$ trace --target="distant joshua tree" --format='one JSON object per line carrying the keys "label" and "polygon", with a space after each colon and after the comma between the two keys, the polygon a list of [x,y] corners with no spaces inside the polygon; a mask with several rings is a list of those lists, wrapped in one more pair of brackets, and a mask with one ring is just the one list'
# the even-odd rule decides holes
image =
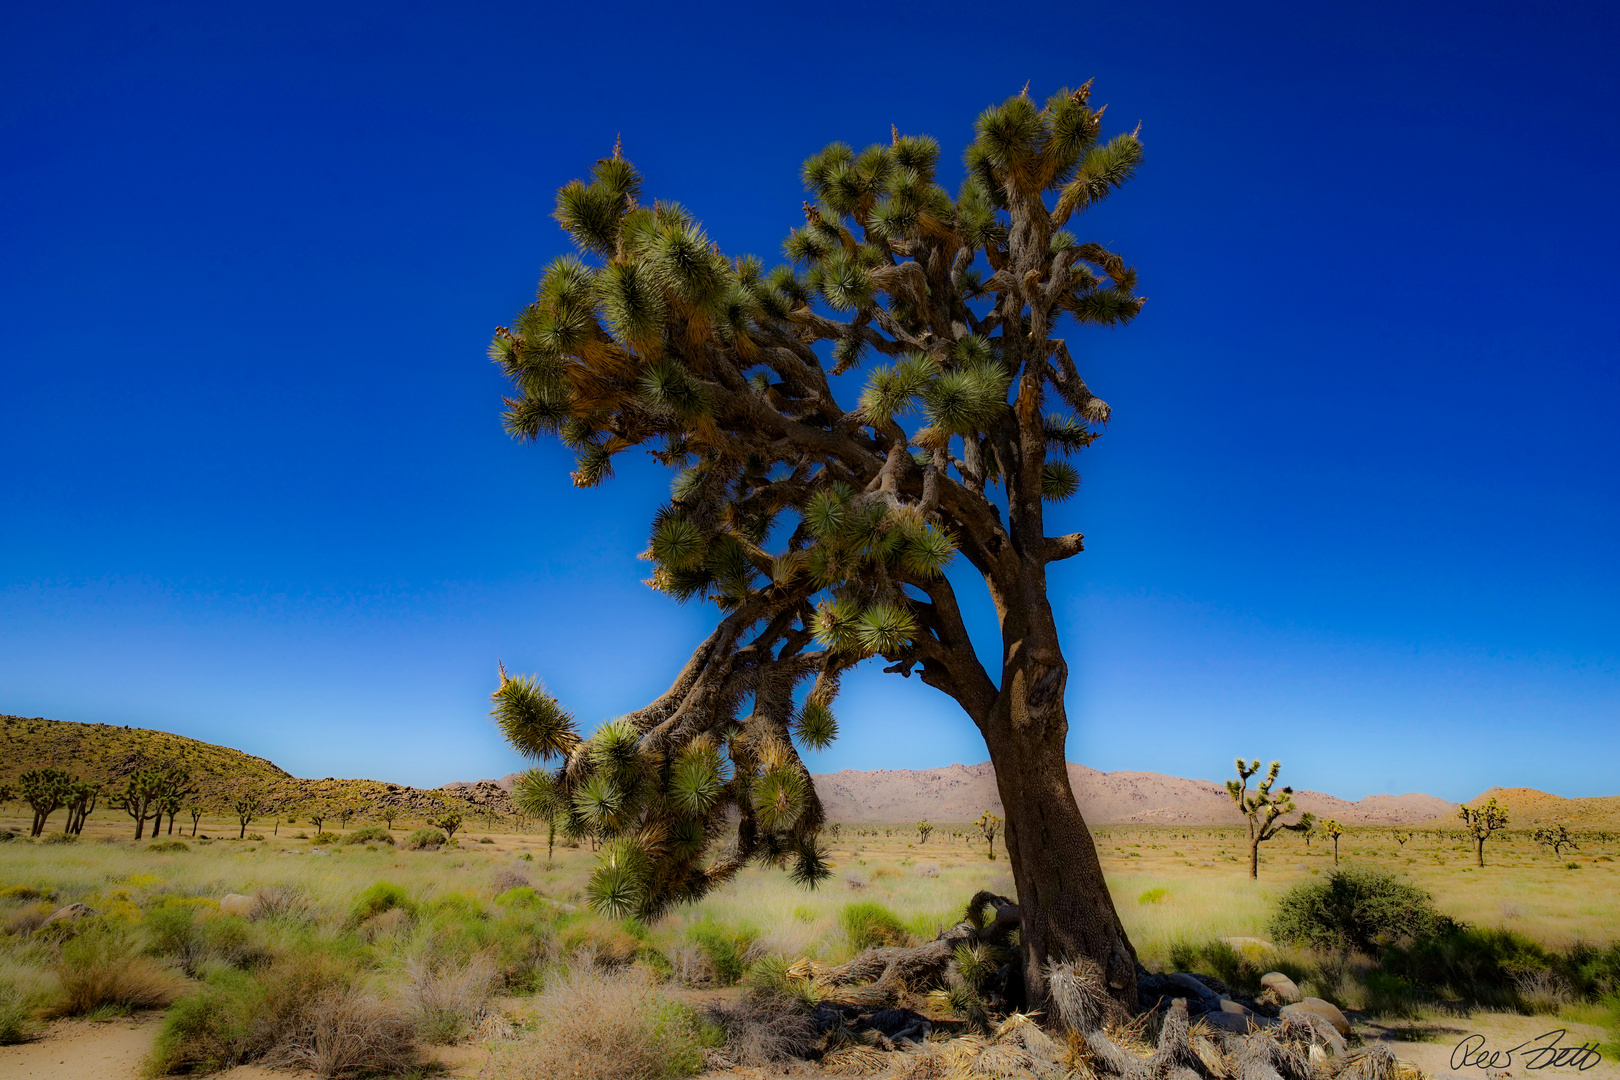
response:
{"label": "distant joshua tree", "polygon": [[935,827],[925,820],[921,820],[915,825],[919,838],[919,844],[926,844],[928,838]]}
{"label": "distant joshua tree", "polygon": [[1291,786],[1286,786],[1274,794],[1271,789],[1280,771],[1280,761],[1272,761],[1264,779],[1259,784],[1254,794],[1249,794],[1248,781],[1259,769],[1260,763],[1257,758],[1246,764],[1242,758],[1236,758],[1235,763],[1239,778],[1225,782],[1229,795],[1247,819],[1249,833],[1250,875],[1252,880],[1258,877],[1258,855],[1260,844],[1270,839],[1282,828],[1306,830],[1313,818],[1308,814],[1294,826],[1283,825],[1279,818],[1295,810]]}
{"label": "distant joshua tree", "polygon": [[1493,796],[1483,804],[1474,809],[1464,805],[1459,807],[1459,816],[1465,823],[1465,832],[1475,842],[1477,863],[1480,868],[1484,868],[1483,853],[1484,844],[1494,832],[1499,831],[1507,826],[1509,819],[1507,810],[1499,805]]}
{"label": "distant joshua tree", "polygon": [[1411,839],[1411,834],[1407,832],[1398,831],[1393,834],[1393,837],[1401,848],[1404,849],[1404,844]]}
{"label": "distant joshua tree", "polygon": [[349,822],[356,812],[356,808],[352,806],[344,806],[336,811],[340,824],[341,828],[347,829]]}
{"label": "distant joshua tree", "polygon": [[1322,824],[1322,828],[1325,833],[1333,842],[1334,859],[1335,865],[1339,865],[1339,840],[1345,831],[1345,826],[1333,819],[1326,819]]}
{"label": "distant joshua tree", "polygon": [[1579,846],[1569,833],[1566,826],[1561,824],[1554,826],[1541,828],[1536,830],[1533,837],[1537,844],[1544,847],[1551,847],[1556,855],[1561,855],[1563,848],[1578,849]]}
{"label": "distant joshua tree", "polygon": [[197,835],[199,821],[203,813],[203,808],[198,804],[194,802],[188,806],[187,811],[192,823],[192,838]]}
{"label": "distant joshua tree", "polygon": [[309,815],[309,822],[316,830],[317,834],[323,831],[323,823],[329,815],[330,811],[324,808],[313,810]]}
{"label": "distant joshua tree", "polygon": [[398,809],[393,806],[386,806],[381,809],[378,815],[380,819],[384,821],[386,826],[391,830],[394,820],[398,813]]}
{"label": "distant joshua tree", "polygon": [[429,825],[443,830],[450,839],[454,839],[454,834],[462,826],[462,818],[459,813],[447,812],[436,819],[429,821]]}
{"label": "distant joshua tree", "polygon": [[261,810],[258,796],[248,795],[236,799],[232,807],[239,819],[240,824],[239,839],[245,838],[246,827]]}
{"label": "distant joshua tree", "polygon": [[984,810],[975,823],[987,843],[987,858],[993,861],[996,857],[994,846],[995,837],[1003,822],[1002,818],[988,810]]}
{"label": "distant joshua tree", "polygon": [[840,839],[842,828],[840,823],[834,822],[826,826],[826,830],[831,840],[836,842]]}

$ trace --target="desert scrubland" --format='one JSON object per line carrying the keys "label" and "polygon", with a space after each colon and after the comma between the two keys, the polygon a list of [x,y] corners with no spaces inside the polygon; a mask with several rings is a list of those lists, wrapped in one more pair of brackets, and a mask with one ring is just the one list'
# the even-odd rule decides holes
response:
{"label": "desert scrubland", "polygon": [[[657,1077],[768,1072],[923,1075],[918,1052],[854,1044],[812,1061],[774,1062],[797,1037],[793,1025],[748,1002],[814,998],[814,988],[789,967],[804,958],[835,965],[872,946],[926,941],[957,921],[974,891],[1014,892],[999,837],[994,860],[972,825],[939,823],[924,844],[912,825],[842,825],[830,843],[835,876],[813,892],[768,869],[752,869],[707,898],[650,923],[610,920],[589,911],[582,891],[595,859],[588,845],[547,850],[546,832],[464,830],[446,844],[414,822],[365,823],[312,838],[309,824],[255,822],[244,840],[237,821],[204,817],[197,832],[132,842],[130,821],[98,813],[73,843],[19,837],[0,844],[0,1038],[0,1075],[158,1075],[175,1072],[262,1076],[289,1070],[324,1074]],[[1510,1046],[1552,1028],[1568,1029],[1563,1043],[1597,1042],[1603,1055],[1583,1074],[1605,1075],[1619,1054],[1620,835],[1593,830],[1557,855],[1519,831],[1492,838],[1483,870],[1454,828],[1357,826],[1339,841],[1343,866],[1388,868],[1432,895],[1436,909],[1467,926],[1443,942],[1395,942],[1371,956],[1280,939],[1272,919],[1289,888],[1333,875],[1332,844],[1288,835],[1264,845],[1259,881],[1250,881],[1241,829],[1186,826],[1099,826],[1095,835],[1117,908],[1147,969],[1205,974],[1239,995],[1257,995],[1262,973],[1284,971],[1304,993],[1340,1005],[1364,1042],[1387,1041],[1402,1056],[1443,1073],[1452,1045],[1473,1031]],[[891,1002],[929,1017],[934,1046],[971,1026],[940,997],[918,989]],[[73,903],[95,913],[45,921]],[[26,835],[28,819],[9,817],[0,826]]]}

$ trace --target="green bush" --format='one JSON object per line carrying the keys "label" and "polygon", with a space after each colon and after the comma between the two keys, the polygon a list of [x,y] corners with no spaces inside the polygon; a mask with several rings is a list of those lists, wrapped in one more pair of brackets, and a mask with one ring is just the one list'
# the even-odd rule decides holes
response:
{"label": "green bush", "polygon": [[1381,948],[1403,940],[1421,940],[1451,933],[1459,924],[1436,911],[1431,895],[1410,881],[1380,867],[1353,866],[1334,869],[1324,880],[1301,883],[1288,890],[1278,901],[1269,932],[1278,939],[1308,943],[1314,947],[1375,953]]}
{"label": "green bush", "polygon": [[444,846],[448,841],[446,835],[440,830],[433,828],[420,828],[409,834],[405,839],[404,846],[409,849],[418,850],[426,848]]}
{"label": "green bush", "polygon": [[1620,991],[1620,942],[1602,948],[1579,942],[1562,950],[1550,949],[1526,937],[1507,930],[1459,928],[1452,932],[1387,949],[1380,965],[1386,971],[1441,998],[1474,1006],[1544,1012],[1546,990],[1557,987],[1571,996],[1591,1000]]}
{"label": "green bush", "polygon": [[45,836],[41,842],[47,844],[66,844],[78,842],[79,837],[70,833],[60,832],[62,833],[51,833]]}
{"label": "green bush", "polygon": [[909,943],[909,936],[903,923],[893,912],[877,902],[866,901],[848,904],[840,915],[840,922],[854,948],[861,950],[872,947],[905,945]]}
{"label": "green bush", "polygon": [[394,845],[395,841],[388,829],[381,826],[371,825],[356,830],[343,839],[344,844],[353,845],[372,843]]}
{"label": "green bush", "polygon": [[316,834],[312,840],[312,844],[317,845],[333,845],[340,842],[340,837],[336,834],[329,832],[323,831]]}
{"label": "green bush", "polygon": [[158,841],[148,845],[148,850],[156,853],[189,851],[189,847],[185,842],[177,840],[169,840],[167,841]]}
{"label": "green bush", "polygon": [[212,972],[200,989],[176,1002],[165,1016],[144,1067],[147,1076],[157,1077],[183,1072],[210,1073],[230,1069],[246,1060],[255,1051],[252,1018],[263,992],[248,974],[228,969]]}
{"label": "green bush", "polygon": [[351,921],[356,924],[394,908],[399,908],[410,914],[415,914],[416,906],[402,887],[386,882],[377,882],[362,892],[356,901],[351,913]]}
{"label": "green bush", "polygon": [[757,938],[757,931],[746,925],[731,927],[709,918],[689,928],[687,937],[706,954],[714,971],[716,981],[723,985],[735,985],[747,971],[749,960],[748,953]]}
{"label": "green bush", "polygon": [[1147,890],[1140,894],[1137,899],[1138,905],[1146,905],[1155,904],[1166,898],[1169,894],[1168,888],[1156,887]]}
{"label": "green bush", "polygon": [[0,1045],[11,1045],[29,1040],[35,1033],[34,1016],[38,1002],[37,997],[13,979],[0,977]]}
{"label": "green bush", "polygon": [[539,905],[542,898],[531,886],[518,886],[496,895],[494,901],[498,906],[507,907],[530,907]]}

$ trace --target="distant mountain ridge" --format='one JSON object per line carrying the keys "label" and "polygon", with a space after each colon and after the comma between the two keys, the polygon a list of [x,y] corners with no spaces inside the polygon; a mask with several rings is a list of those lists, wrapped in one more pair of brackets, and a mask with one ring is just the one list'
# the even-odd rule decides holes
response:
{"label": "distant mountain ridge", "polygon": [[[1003,813],[990,762],[923,770],[848,770],[812,776],[829,820],[847,823],[897,822],[927,818],[938,821],[971,821],[986,809]],[[1077,804],[1088,821],[1095,824],[1240,824],[1244,821],[1222,784],[1140,771],[1104,772],[1072,762],[1067,765]],[[1415,824],[1456,814],[1457,804],[1428,794],[1372,795],[1354,802],[1320,792],[1295,791],[1297,808],[1349,824]]]}

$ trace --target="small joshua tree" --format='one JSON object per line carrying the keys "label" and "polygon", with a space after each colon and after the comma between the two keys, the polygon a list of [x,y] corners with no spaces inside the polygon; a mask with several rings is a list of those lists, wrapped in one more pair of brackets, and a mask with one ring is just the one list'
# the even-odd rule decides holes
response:
{"label": "small joshua tree", "polygon": [[1333,842],[1334,860],[1336,867],[1339,863],[1339,840],[1345,831],[1344,826],[1340,823],[1333,819],[1326,819],[1322,824],[1323,831]]}
{"label": "small joshua tree", "polygon": [[453,840],[455,832],[461,827],[463,818],[459,813],[447,812],[438,818],[427,823],[444,831],[449,839]]}
{"label": "small joshua tree", "polygon": [[1474,809],[1464,805],[1459,807],[1459,816],[1465,823],[1465,832],[1475,841],[1477,865],[1483,869],[1483,850],[1485,842],[1493,833],[1506,827],[1509,820],[1506,808],[1500,806],[1493,796],[1483,804]]}
{"label": "small joshua tree", "polygon": [[196,837],[200,820],[203,813],[203,808],[198,804],[194,802],[186,809],[192,821],[192,837]]}
{"label": "small joshua tree", "polygon": [[[239,819],[240,826],[239,839],[245,838],[246,827],[260,811],[260,805],[257,796],[248,795],[240,797],[234,801],[233,808]],[[317,833],[320,828],[317,824]]]}
{"label": "small joshua tree", "polygon": [[337,811],[337,815],[340,823],[341,828],[347,829],[351,819],[356,812],[356,808],[352,806],[344,806]]}
{"label": "small joshua tree", "polygon": [[319,835],[323,830],[323,823],[327,818],[329,814],[328,810],[323,807],[314,811],[309,814],[309,821]]}
{"label": "small joshua tree", "polygon": [[984,810],[975,823],[987,843],[987,858],[992,861],[996,858],[994,846],[995,837],[1002,823],[1002,818],[988,810]]}
{"label": "small joshua tree", "polygon": [[1404,844],[1412,838],[1409,832],[1398,831],[1393,834],[1393,837],[1402,850],[1404,850]]}
{"label": "small joshua tree", "polygon": [[1555,855],[1561,855],[1563,848],[1578,849],[1578,845],[1569,833],[1566,826],[1561,824],[1554,826],[1541,828],[1536,830],[1533,837],[1537,844],[1544,847],[1551,847]]}
{"label": "small joshua tree", "polygon": [[919,838],[919,844],[926,844],[928,837],[934,830],[934,826],[925,820],[921,820],[915,825]]}
{"label": "small joshua tree", "polygon": [[832,841],[836,842],[840,839],[842,828],[840,823],[835,822],[826,826],[826,831]]}
{"label": "small joshua tree", "polygon": [[1280,771],[1280,761],[1273,761],[1264,779],[1258,786],[1254,794],[1249,794],[1248,781],[1259,769],[1260,763],[1257,758],[1246,764],[1242,758],[1237,758],[1235,762],[1239,777],[1226,782],[1227,792],[1247,819],[1249,833],[1250,873],[1251,879],[1257,879],[1259,845],[1274,836],[1279,828],[1286,828],[1280,821],[1280,817],[1295,810],[1291,787],[1286,786],[1274,794],[1271,789]]}
{"label": "small joshua tree", "polygon": [[398,813],[397,808],[392,806],[386,806],[381,809],[378,815],[380,819],[384,821],[385,825],[391,830],[393,822]]}

